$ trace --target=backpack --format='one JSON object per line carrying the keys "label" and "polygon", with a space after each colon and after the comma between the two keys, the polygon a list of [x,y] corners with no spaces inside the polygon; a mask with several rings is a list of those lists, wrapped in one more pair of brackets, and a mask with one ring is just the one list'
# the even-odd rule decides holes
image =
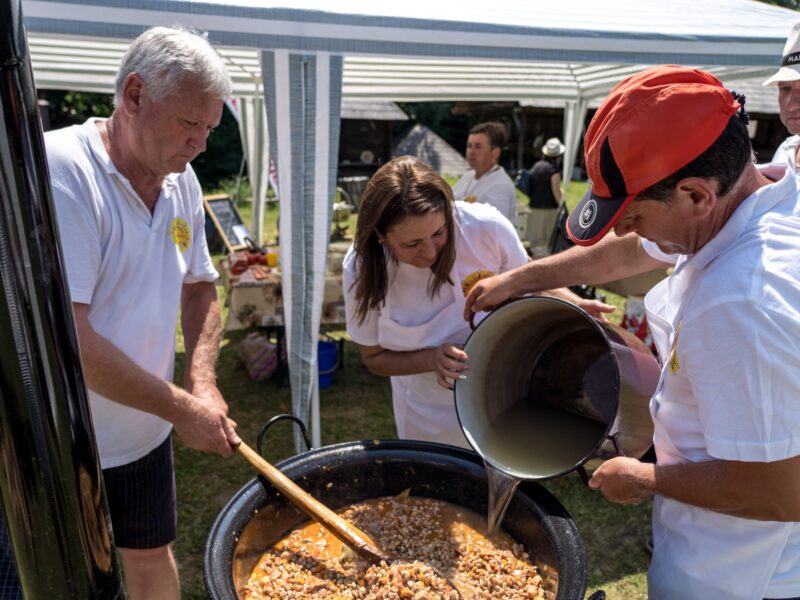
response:
{"label": "backpack", "polygon": [[527,197],[530,199],[531,187],[531,176],[529,170],[521,170],[517,176],[515,181],[515,185],[517,189],[521,191]]}

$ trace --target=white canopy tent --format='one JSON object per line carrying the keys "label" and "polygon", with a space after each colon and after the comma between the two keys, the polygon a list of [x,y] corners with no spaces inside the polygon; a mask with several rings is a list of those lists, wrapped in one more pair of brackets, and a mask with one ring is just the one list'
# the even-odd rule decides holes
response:
{"label": "white canopy tent", "polygon": [[[322,0],[296,0],[288,7],[272,0],[23,0],[37,86],[90,91],[112,91],[114,72],[127,43],[148,26],[178,24],[207,31],[229,66],[237,97],[265,97],[270,146],[277,167],[281,207],[280,233],[293,411],[308,423],[309,412],[319,408],[314,388],[317,340],[338,146],[339,110],[341,97],[398,100],[461,100],[546,98],[563,101],[566,111],[564,138],[567,144],[564,179],[568,182],[589,99],[603,96],[617,81],[649,64],[676,63],[705,67],[727,81],[768,74],[776,67],[787,34],[798,13],[750,0],[666,0],[662,2],[566,0],[557,3],[529,0],[501,0],[490,5],[479,1],[378,3],[361,0],[343,0],[333,5]],[[319,444],[319,424],[313,423],[315,445]],[[258,208],[264,194],[255,198]],[[258,160],[247,160],[256,169]]]}

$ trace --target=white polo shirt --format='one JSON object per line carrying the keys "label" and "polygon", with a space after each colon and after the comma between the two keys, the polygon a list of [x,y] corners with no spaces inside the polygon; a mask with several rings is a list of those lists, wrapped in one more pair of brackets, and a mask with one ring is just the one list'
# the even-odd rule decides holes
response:
{"label": "white polo shirt", "polygon": [[[206,246],[201,188],[190,166],[181,174],[170,175],[166,179],[152,215],[128,182],[110,160],[96,126],[97,119],[90,119],[86,123],[47,133],[45,138],[60,238],[72,301],[89,305],[88,316],[93,328],[146,371],[163,380],[172,381],[174,362],[176,328],[182,285],[202,281],[214,282],[217,276]],[[102,468],[118,466],[137,460],[159,445],[170,433],[171,425],[160,417],[114,402],[90,390],[89,397]]]}
{"label": "white polo shirt", "polygon": [[501,165],[496,165],[477,179],[475,177],[475,172],[472,168],[460,178],[453,187],[454,199],[460,201],[486,203],[495,207],[513,224],[515,224],[517,204],[515,185]]}
{"label": "white polo shirt", "polygon": [[[717,460],[771,462],[800,455],[800,219],[797,180],[785,166],[767,165],[761,172],[779,181],[756,191],[739,206],[719,233],[694,255],[678,257],[674,273],[651,290],[645,300],[649,323],[663,364],[662,377],[650,406],[655,426],[654,441],[659,465]],[[800,523],[746,520],[661,497],[656,497],[653,512],[654,553],[648,577],[650,599],[756,599],[800,596]],[[670,259],[646,241],[644,248],[661,261]]]}

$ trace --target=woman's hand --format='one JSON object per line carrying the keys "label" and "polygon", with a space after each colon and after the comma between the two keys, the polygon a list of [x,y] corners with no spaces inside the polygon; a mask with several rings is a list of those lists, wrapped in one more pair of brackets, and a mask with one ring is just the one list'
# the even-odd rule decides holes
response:
{"label": "woman's hand", "polygon": [[445,343],[433,350],[434,370],[439,384],[446,389],[453,390],[453,381],[456,379],[465,379],[467,376],[462,373],[469,368],[466,363],[467,359],[467,355],[459,346],[449,343]]}

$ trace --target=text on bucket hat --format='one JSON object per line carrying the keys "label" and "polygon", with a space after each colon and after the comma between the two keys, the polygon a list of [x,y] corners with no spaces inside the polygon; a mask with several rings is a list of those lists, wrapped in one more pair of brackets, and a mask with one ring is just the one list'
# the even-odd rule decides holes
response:
{"label": "text on bucket hat", "polygon": [[764,85],[778,84],[778,82],[800,80],[800,20],[792,28],[787,39],[783,52],[780,67],[776,73],[762,84]]}
{"label": "text on bucket hat", "polygon": [[567,233],[576,244],[588,246],[597,242],[609,231],[636,195],[682,168],[707,150],[723,132],[730,118],[741,105],[716,77],[704,71],[673,65],[664,65],[647,69],[624,80],[615,86],[600,106],[590,124],[584,139],[586,169],[593,186],[571,213],[567,225]]}
{"label": "text on bucket hat", "polygon": [[565,146],[561,142],[559,138],[553,137],[554,138],[549,138],[541,149],[543,154],[548,157],[557,157],[563,155],[565,151]]}

